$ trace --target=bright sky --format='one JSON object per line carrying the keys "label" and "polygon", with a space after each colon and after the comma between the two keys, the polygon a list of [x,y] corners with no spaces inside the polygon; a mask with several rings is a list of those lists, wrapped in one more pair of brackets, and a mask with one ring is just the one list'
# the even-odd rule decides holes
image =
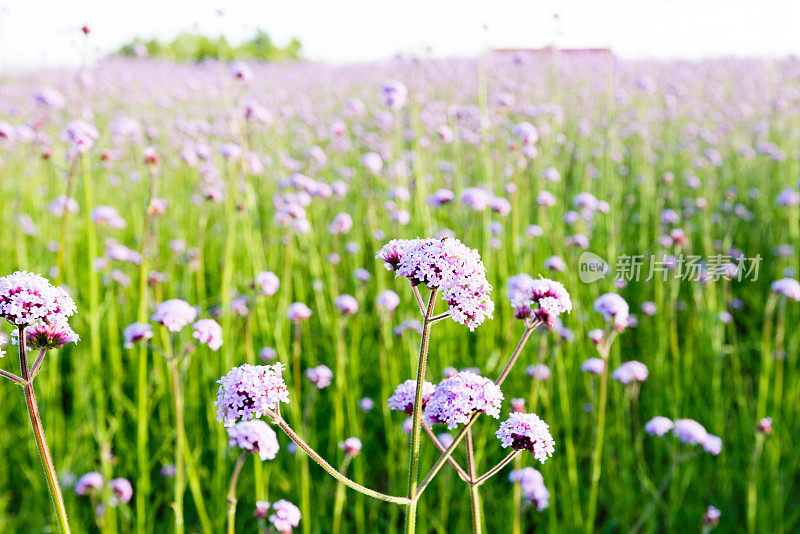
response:
{"label": "bright sky", "polygon": [[[529,48],[555,44],[562,47],[608,47],[624,57],[695,58],[726,55],[769,56],[800,55],[800,0],[393,0],[215,0],[0,0],[0,67],[21,67],[79,65],[84,57],[90,60],[118,47],[135,36],[170,39],[180,32],[196,29],[211,37],[221,33],[234,43],[253,34],[257,27],[265,29],[280,46],[293,36],[300,38],[308,59],[338,62],[351,62],[388,58],[398,52],[424,53],[429,46],[434,56],[464,56],[482,53],[491,48]],[[85,23],[93,30],[88,40],[78,31]]]}

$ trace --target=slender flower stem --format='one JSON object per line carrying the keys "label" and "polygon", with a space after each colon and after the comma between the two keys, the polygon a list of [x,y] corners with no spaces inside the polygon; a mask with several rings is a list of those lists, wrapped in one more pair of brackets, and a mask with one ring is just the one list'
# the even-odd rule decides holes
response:
{"label": "slender flower stem", "polygon": [[[470,482],[470,477],[452,456],[448,456],[448,461],[454,468],[457,472],[460,478],[465,482]],[[428,424],[423,421],[423,427],[433,442],[437,447],[441,453],[445,453],[447,449],[444,446],[437,438]]]}
{"label": "slender flower stem", "polygon": [[29,372],[25,344],[25,326],[19,326],[19,356],[22,378],[24,382],[24,390],[28,412],[41,461],[46,476],[51,497],[56,514],[58,524],[61,534],[69,534],[70,530],[61,491],[54,466],[46,440],[34,392],[32,380]]}
{"label": "slender flower stem", "polygon": [[363,494],[376,499],[397,504],[405,505],[409,504],[410,499],[403,497],[398,497],[384,494],[371,489],[359,484],[340,473],[325,460],[315,451],[298,435],[294,431],[278,414],[268,409],[265,413],[281,428],[292,441],[327,472],[337,480],[343,484]]}
{"label": "slender flower stem", "polygon": [[16,375],[15,375],[4,370],[0,370],[0,376],[2,376],[9,379],[18,384],[23,385],[25,384],[25,380],[24,380]]}
{"label": "slender flower stem", "polygon": [[[480,499],[479,490],[477,484],[470,482],[469,486],[471,502],[471,514],[473,530],[473,534],[480,534],[482,530],[481,516]],[[473,482],[476,478],[476,468],[474,454],[474,445],[471,430],[467,430],[466,436],[467,454],[468,467],[470,478]]]}
{"label": "slender flower stem", "polygon": [[40,349],[39,353],[30,371],[30,379],[32,382],[38,373],[43,362],[45,356],[47,352],[47,349]]}
{"label": "slender flower stem", "polygon": [[426,308],[418,287],[419,286],[412,285],[412,289],[421,314],[423,318],[426,316]]}
{"label": "slender flower stem", "polygon": [[748,478],[746,520],[747,518],[747,530],[748,534],[754,534],[756,530],[757,492],[758,482],[757,478],[759,461],[762,453],[765,436],[764,432],[758,432],[756,436],[756,442],[751,460]]}
{"label": "slender flower stem", "polygon": [[428,321],[432,324],[447,318],[451,316],[451,314],[448,310],[447,312],[442,313],[435,316]]}
{"label": "slender flower stem", "polygon": [[585,525],[586,534],[591,534],[595,528],[594,522],[596,515],[602,455],[605,426],[608,382],[608,357],[611,346],[616,336],[616,330],[613,330],[613,323],[609,321],[604,338],[604,342],[597,347],[604,364],[603,371],[600,376],[600,385],[597,404],[598,414],[595,445],[592,456],[592,467],[591,482],[587,517]]}
{"label": "slender flower stem", "polygon": [[515,459],[523,450],[515,450],[507,455],[504,459],[491,469],[483,475],[475,480],[474,484],[477,486],[481,485],[496,474],[501,470],[509,463]]}
{"label": "slender flower stem", "polygon": [[683,457],[679,454],[675,454],[674,458],[669,470],[643,514],[629,532],[629,534],[635,534],[640,531],[652,514],[667,488],[681,462],[683,461]]}
{"label": "slender flower stem", "polygon": [[464,426],[455,437],[452,443],[440,457],[423,480],[419,485],[414,498],[418,500],[421,495],[439,471],[447,461],[463,438],[474,423],[481,412],[475,412]]}
{"label": "slender flower stem", "polygon": [[247,457],[251,453],[248,451],[244,451],[239,457],[234,467],[229,486],[227,497],[228,508],[227,509],[227,534],[235,534],[235,518],[237,503],[236,490],[239,477]]}
{"label": "slender flower stem", "polygon": [[174,502],[176,534],[182,534],[184,531],[183,500],[185,483],[184,480],[184,433],[183,410],[183,400],[179,380],[179,374],[177,360],[173,358],[169,363],[175,412],[176,426],[175,467],[176,470],[174,488]]}
{"label": "slender flower stem", "polygon": [[[413,417],[413,423],[411,435],[408,484],[408,490],[407,495],[410,502],[407,507],[405,521],[405,534],[414,534],[416,526],[417,497],[416,497],[418,477],[422,408],[422,390],[425,377],[430,330],[432,325],[431,320],[433,316],[438,290],[434,288],[431,292],[427,308],[424,315],[423,330],[420,347],[416,381],[415,399]],[[419,292],[415,288],[415,293]]]}
{"label": "slender flower stem", "polygon": [[535,321],[528,326],[525,331],[516,348],[505,367],[496,381],[496,385],[500,386],[507,377],[517,360],[530,336],[537,326],[541,325],[541,321]]}

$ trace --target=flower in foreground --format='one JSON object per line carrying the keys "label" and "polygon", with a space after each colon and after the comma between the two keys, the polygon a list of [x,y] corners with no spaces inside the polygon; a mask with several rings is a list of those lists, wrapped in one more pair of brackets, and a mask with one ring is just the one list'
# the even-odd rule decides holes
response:
{"label": "flower in foreground", "polygon": [[482,412],[494,418],[499,418],[499,412],[503,397],[500,388],[489,379],[468,371],[463,371],[452,377],[443,380],[437,387],[425,407],[424,415],[427,424],[445,424],[450,430],[461,424],[467,423],[471,415],[476,412]]}
{"label": "flower in foreground", "polygon": [[194,323],[193,328],[193,336],[199,343],[206,344],[211,350],[216,351],[222,346],[223,342],[222,328],[214,319],[201,319]]}
{"label": "flower in foreground", "polygon": [[180,299],[172,299],[163,302],[158,305],[154,314],[152,315],[151,320],[159,323],[166,327],[169,331],[174,333],[179,331],[197,318],[197,310],[185,301]]}
{"label": "flower in foreground", "polygon": [[452,320],[473,329],[492,316],[494,304],[489,297],[491,286],[486,279],[486,270],[477,251],[466,247],[457,239],[436,239],[392,240],[376,253],[376,257],[384,262],[385,267],[400,276],[407,278],[414,286],[423,284],[430,289],[440,289],[443,300],[448,304]]}
{"label": "flower in foreground", "polygon": [[548,279],[541,278],[537,279],[525,274],[520,274],[509,279],[509,287],[508,294],[511,305],[515,312],[515,318],[520,319],[532,318],[553,327],[556,319],[561,313],[569,313],[573,309],[569,294],[561,283]]}
{"label": "flower in foreground", "polygon": [[238,447],[246,451],[257,453],[262,461],[274,459],[279,451],[279,445],[275,431],[265,422],[259,419],[252,419],[254,420],[242,421],[227,429],[230,447]]}
{"label": "flower in foreground", "polygon": [[550,433],[548,424],[543,421],[534,413],[511,413],[508,419],[502,422],[499,429],[496,433],[497,438],[501,440],[502,448],[511,447],[516,450],[530,450],[536,459],[543,463],[554,453],[554,441]]}
{"label": "flower in foreground", "polygon": [[37,274],[21,271],[17,271],[10,275],[0,277],[0,317],[15,325],[29,326],[42,322],[47,323],[64,322],[75,313],[76,309],[74,301],[63,288],[53,286],[47,279]]}
{"label": "flower in foreground", "polygon": [[286,384],[282,377],[283,364],[278,363],[268,366],[258,366],[246,364],[232,369],[218,381],[220,385],[214,405],[217,407],[217,420],[227,427],[233,426],[240,419],[245,421],[262,416],[268,410],[276,410],[280,402],[289,403],[289,397]]}
{"label": "flower in foreground", "polygon": [[56,322],[38,324],[28,328],[25,333],[25,342],[27,347],[34,350],[45,349],[60,349],[66,344],[71,342],[77,344],[79,337],[70,327],[64,319]]}
{"label": "flower in foreground", "polygon": [[269,520],[279,533],[287,533],[291,532],[292,528],[298,526],[301,519],[301,514],[299,509],[289,501],[281,499],[273,504],[273,514],[269,516]]}
{"label": "flower in foreground", "polygon": [[[399,410],[409,415],[413,415],[416,390],[416,381],[409,379],[397,386],[394,393],[388,400],[388,407],[392,410]],[[435,386],[431,382],[423,381],[422,390],[422,403],[423,409],[435,391]]]}

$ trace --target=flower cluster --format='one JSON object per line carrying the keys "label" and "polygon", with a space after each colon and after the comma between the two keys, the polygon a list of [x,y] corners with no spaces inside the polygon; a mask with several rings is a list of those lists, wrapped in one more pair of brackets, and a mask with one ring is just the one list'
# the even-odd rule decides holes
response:
{"label": "flower cluster", "polygon": [[[409,415],[413,415],[416,392],[416,382],[410,379],[397,386],[394,393],[388,400],[388,407],[392,410],[399,410]],[[422,388],[422,403],[423,409],[435,391],[435,387],[431,382],[423,381]]]}
{"label": "flower cluster", "polygon": [[429,288],[442,290],[442,298],[449,306],[451,318],[457,323],[467,326],[472,330],[492,315],[494,304],[489,297],[491,286],[486,279],[486,271],[477,251],[466,247],[458,239],[436,239],[392,240],[376,253],[376,257],[384,262],[386,269],[396,272],[396,276],[408,278],[413,285],[423,284]]}
{"label": "flower cluster", "polygon": [[42,323],[66,323],[67,319],[75,313],[76,309],[74,301],[63,288],[53,286],[47,279],[37,274],[21,271],[0,278],[0,317],[17,326],[29,326]]}
{"label": "flower cluster", "polygon": [[544,483],[543,477],[539,471],[531,467],[527,467],[510,472],[509,479],[512,483],[519,482],[523,495],[528,502],[536,505],[538,511],[542,511],[548,507],[550,494]]}
{"label": "flower cluster", "polygon": [[472,414],[476,412],[482,412],[495,418],[499,418],[499,411],[503,399],[503,395],[499,387],[491,380],[469,371],[463,371],[450,378],[446,378],[438,385],[428,401],[424,413],[425,419],[428,424],[446,424],[450,429],[467,422]]}
{"label": "flower cluster", "polygon": [[536,459],[543,463],[554,453],[554,441],[549,430],[549,425],[540,419],[535,413],[511,413],[508,419],[502,422],[499,429],[496,433],[497,438],[501,440],[502,448],[511,447],[516,450],[530,450]]}
{"label": "flower cluster", "polygon": [[645,364],[634,360],[625,362],[618,367],[612,374],[612,378],[624,384],[628,384],[634,381],[639,382],[644,382],[648,376],[648,370]]}
{"label": "flower cluster", "polygon": [[289,397],[286,384],[282,377],[282,364],[278,363],[269,366],[258,366],[246,364],[232,369],[218,381],[220,385],[214,405],[217,407],[217,420],[227,427],[233,426],[239,419],[245,421],[262,416],[268,410],[276,410],[280,402],[288,403]]}
{"label": "flower cluster", "polygon": [[179,299],[173,299],[162,302],[158,305],[154,314],[152,315],[151,320],[159,323],[166,327],[170,332],[178,332],[183,328],[193,322],[196,318],[198,313],[196,309],[183,300]]}
{"label": "flower cluster", "polygon": [[273,514],[269,516],[269,520],[280,534],[291,532],[292,528],[298,526],[301,519],[301,512],[295,505],[288,501],[282,499],[273,504]]}
{"label": "flower cluster", "polygon": [[594,310],[602,315],[606,321],[613,321],[616,329],[622,330],[627,326],[629,314],[629,307],[626,301],[620,295],[613,293],[606,293],[597,298],[594,303]]}
{"label": "flower cluster", "polygon": [[791,278],[783,278],[776,281],[771,284],[771,291],[779,294],[796,301],[800,301],[800,282]]}
{"label": "flower cluster", "polygon": [[206,344],[211,350],[216,351],[223,345],[223,339],[222,328],[214,319],[202,319],[197,321],[193,325],[193,336],[199,343]]}
{"label": "flower cluster", "polygon": [[329,386],[332,382],[333,374],[330,368],[325,365],[318,365],[320,366],[313,367],[306,370],[306,377],[319,389],[323,389]]}
{"label": "flower cluster", "polygon": [[680,419],[673,421],[665,417],[658,416],[653,418],[645,424],[645,430],[650,434],[656,436],[662,436],[671,430],[676,437],[682,442],[692,445],[701,445],[704,450],[715,456],[720,454],[722,446],[722,442],[721,438],[710,433],[697,421],[690,419]]}
{"label": "flower cluster", "polygon": [[267,460],[274,459],[279,451],[279,446],[276,433],[267,423],[259,419],[243,421],[227,429],[229,440],[230,447],[238,447],[244,450],[259,454],[260,460]]}
{"label": "flower cluster", "polygon": [[526,274],[520,274],[510,278],[508,282],[508,296],[512,307],[515,311],[515,318],[520,319],[532,318],[553,328],[555,324],[555,319],[563,312],[569,313],[572,309],[572,304],[569,294],[561,283],[545,278],[536,279]]}

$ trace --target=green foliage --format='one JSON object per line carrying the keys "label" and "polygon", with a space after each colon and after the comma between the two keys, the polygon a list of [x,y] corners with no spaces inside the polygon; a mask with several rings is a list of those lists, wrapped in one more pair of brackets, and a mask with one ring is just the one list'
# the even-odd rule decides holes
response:
{"label": "green foliage", "polygon": [[121,55],[130,56],[136,55],[138,45],[143,45],[146,49],[149,57],[160,58],[176,61],[193,61],[198,62],[206,59],[229,60],[253,60],[274,62],[298,61],[302,56],[302,45],[298,39],[294,38],[284,47],[277,46],[265,31],[259,29],[252,38],[243,42],[237,46],[232,46],[223,35],[214,39],[200,34],[187,32],[179,34],[176,38],[169,42],[162,42],[156,39],[145,40],[141,38],[137,38],[121,47],[117,53]]}

